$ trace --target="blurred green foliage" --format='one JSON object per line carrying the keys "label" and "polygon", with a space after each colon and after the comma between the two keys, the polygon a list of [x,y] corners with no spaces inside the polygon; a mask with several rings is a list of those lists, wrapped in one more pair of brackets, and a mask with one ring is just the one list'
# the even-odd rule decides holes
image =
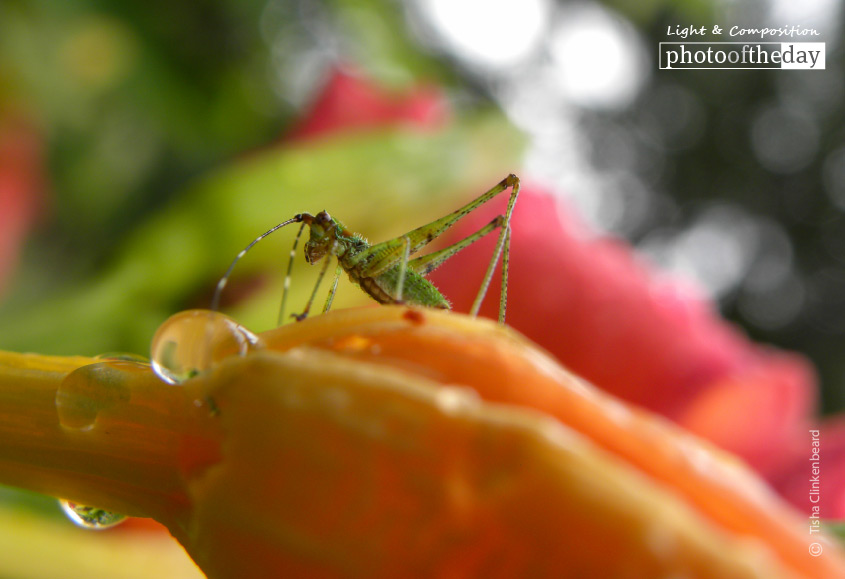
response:
{"label": "blurred green foliage", "polygon": [[0,3],[0,97],[34,117],[44,131],[49,147],[49,171],[55,203],[49,241],[65,244],[76,260],[99,259],[106,251],[111,241],[142,214],[156,209],[157,203],[174,194],[179,184],[238,152],[274,137],[286,115],[277,107],[265,79],[266,51],[254,30],[263,2],[201,2],[179,3],[153,2],[10,2]]}
{"label": "blurred green foliage", "polygon": [[[184,189],[192,180],[240,153],[276,140],[288,123],[319,89],[339,50],[321,46],[328,36],[343,37],[357,51],[341,55],[383,82],[409,83],[422,74],[437,74],[435,62],[414,49],[398,23],[402,8],[378,1],[313,3],[279,2],[265,0],[168,2],[156,1],[86,1],[59,3],[42,0],[11,0],[0,4],[0,109],[22,110],[38,124],[47,142],[52,200],[50,227],[36,240],[35,261],[45,260],[65,276],[81,276],[100,263],[124,232]],[[323,61],[308,62],[324,48]]]}

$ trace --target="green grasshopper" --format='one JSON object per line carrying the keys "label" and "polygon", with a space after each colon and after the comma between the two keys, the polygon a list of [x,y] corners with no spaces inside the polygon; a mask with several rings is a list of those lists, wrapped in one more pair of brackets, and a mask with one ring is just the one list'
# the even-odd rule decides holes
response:
{"label": "green grasshopper", "polygon": [[[371,246],[362,236],[349,230],[325,211],[313,216],[307,213],[301,213],[279,224],[257,237],[238,254],[216,286],[211,309],[217,312],[221,294],[236,264],[257,243],[275,231],[293,223],[301,224],[290,253],[278,323],[283,324],[293,262],[297,245],[305,226],[310,226],[310,237],[304,247],[306,261],[312,265],[327,256],[310,297],[302,313],[291,315],[300,321],[306,318],[333,257],[337,260],[335,276],[323,309],[324,314],[330,309],[341,272],[346,271],[350,279],[357,284],[376,301],[383,304],[409,304],[450,310],[450,304],[435,286],[424,277],[460,251],[496,229],[501,229],[499,237],[479,291],[469,314],[476,316],[487,291],[498,260],[502,255],[502,283],[499,311],[499,322],[503,324],[505,316],[510,238],[510,219],[519,191],[519,178],[511,174],[485,193],[452,213],[400,236]],[[452,227],[456,222],[509,188],[512,190],[505,214],[498,216],[475,233],[446,248],[412,259],[410,257]]]}

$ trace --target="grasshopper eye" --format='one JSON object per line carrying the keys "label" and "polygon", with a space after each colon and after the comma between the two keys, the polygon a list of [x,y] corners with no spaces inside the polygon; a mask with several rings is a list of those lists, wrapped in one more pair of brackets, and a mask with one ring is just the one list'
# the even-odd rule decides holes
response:
{"label": "grasshopper eye", "polygon": [[318,223],[322,225],[326,225],[331,223],[332,219],[326,211],[321,211],[316,217]]}

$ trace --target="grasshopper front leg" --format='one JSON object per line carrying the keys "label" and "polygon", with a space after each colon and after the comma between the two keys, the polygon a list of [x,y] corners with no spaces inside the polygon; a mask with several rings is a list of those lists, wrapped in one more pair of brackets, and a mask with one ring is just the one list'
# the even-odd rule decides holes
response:
{"label": "grasshopper front leg", "polygon": [[[308,315],[315,299],[320,285],[328,269],[331,260],[327,258],[320,270],[316,283],[303,312],[299,314],[291,314],[298,321],[304,320]],[[330,300],[327,304],[330,305]]]}
{"label": "grasshopper front leg", "polygon": [[330,309],[336,292],[340,276],[343,270],[338,259],[334,280],[330,289],[324,306],[323,313],[327,313]]}
{"label": "grasshopper front leg", "polygon": [[306,224],[303,220],[301,226],[300,226],[289,254],[288,264],[283,284],[283,291],[278,316],[277,325],[280,326],[286,322],[285,315],[285,310],[290,287],[291,278],[296,249]]}

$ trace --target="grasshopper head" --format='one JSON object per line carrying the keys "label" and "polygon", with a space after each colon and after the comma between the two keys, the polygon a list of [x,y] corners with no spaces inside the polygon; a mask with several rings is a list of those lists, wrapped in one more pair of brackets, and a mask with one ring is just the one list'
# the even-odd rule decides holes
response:
{"label": "grasshopper head", "polygon": [[325,256],[331,249],[335,242],[336,230],[336,223],[326,211],[322,211],[315,216],[304,220],[310,226],[310,238],[305,244],[305,253],[306,261],[311,264],[315,263]]}

